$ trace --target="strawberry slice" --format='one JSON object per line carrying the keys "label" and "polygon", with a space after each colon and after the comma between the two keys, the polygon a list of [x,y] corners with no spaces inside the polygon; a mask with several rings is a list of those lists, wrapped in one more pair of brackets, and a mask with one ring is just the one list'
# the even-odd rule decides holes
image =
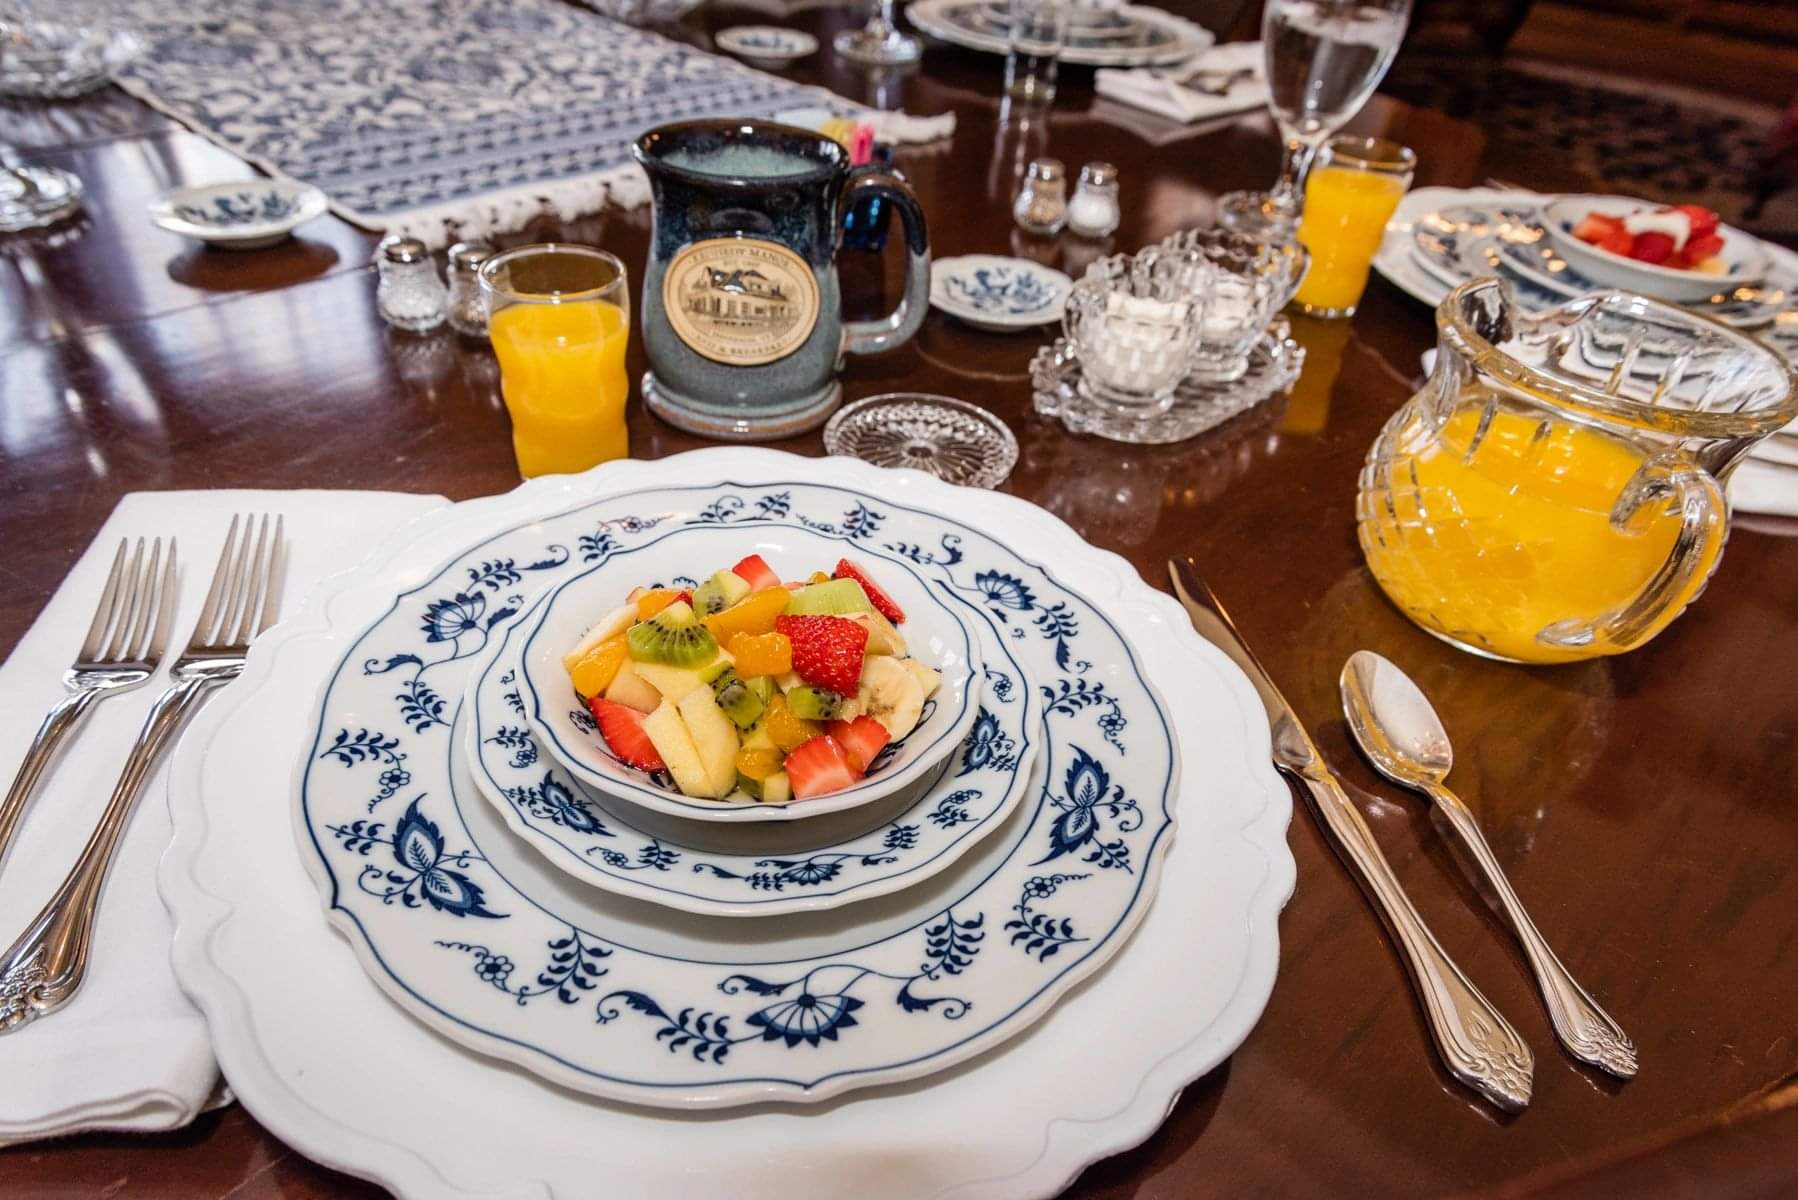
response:
{"label": "strawberry slice", "polygon": [[829,615],[783,615],[776,618],[775,629],[791,640],[793,669],[805,681],[846,696],[854,696],[858,689],[868,635],[867,627],[844,617]]}
{"label": "strawberry slice", "polygon": [[861,714],[852,721],[832,721],[826,724],[827,733],[841,744],[857,771],[865,773],[890,739],[888,731],[877,719]]}
{"label": "strawberry slice", "polygon": [[1674,248],[1674,239],[1667,234],[1651,231],[1637,234],[1628,255],[1630,258],[1650,264],[1662,264],[1672,255]]}
{"label": "strawberry slice", "polygon": [[627,706],[596,696],[589,701],[589,709],[597,722],[604,741],[613,754],[626,764],[640,770],[652,772],[666,770],[665,764],[643,726],[645,714]]}
{"label": "strawberry slice", "polygon": [[1724,246],[1723,238],[1713,233],[1702,235],[1696,235],[1689,239],[1682,253],[1685,266],[1693,266],[1721,252]]}
{"label": "strawberry slice", "polygon": [[1717,213],[1700,205],[1687,203],[1675,206],[1674,211],[1682,212],[1688,217],[1690,224],[1690,238],[1697,238],[1715,233],[1720,223],[1720,219]]}
{"label": "strawberry slice", "polygon": [[820,735],[807,740],[788,754],[784,765],[794,798],[803,799],[843,790],[857,782],[861,774],[856,768],[842,745],[829,735]]}
{"label": "strawberry slice", "polygon": [[1629,257],[1636,238],[1619,223],[1616,229],[1608,233],[1597,243],[1599,248],[1624,257]]}
{"label": "strawberry slice", "polygon": [[1624,229],[1623,220],[1595,212],[1590,212],[1573,228],[1573,235],[1580,240],[1592,244],[1600,244],[1607,236]]}
{"label": "strawberry slice", "polygon": [[781,582],[779,577],[760,555],[751,554],[738,562],[731,570],[751,585],[752,594],[761,591],[780,586]]}
{"label": "strawberry slice", "polygon": [[834,577],[838,579],[849,578],[860,584],[875,608],[880,614],[896,625],[904,622],[906,616],[896,603],[862,570],[846,559],[841,559],[836,567]]}

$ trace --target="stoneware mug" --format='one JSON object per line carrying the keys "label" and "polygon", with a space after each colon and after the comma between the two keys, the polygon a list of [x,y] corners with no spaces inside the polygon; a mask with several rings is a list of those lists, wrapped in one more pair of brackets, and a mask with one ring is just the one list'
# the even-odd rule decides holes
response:
{"label": "stoneware mug", "polygon": [[[710,437],[745,441],[782,438],[820,426],[841,402],[838,374],[845,353],[868,354],[893,349],[913,337],[928,309],[929,253],[924,213],[901,176],[879,167],[850,168],[848,151],[833,140],[805,129],[764,121],[692,120],[652,128],[633,147],[651,182],[654,206],[652,243],[643,281],[640,312],[649,371],[642,382],[645,402],[652,411],[678,427]],[[835,263],[848,209],[871,195],[889,200],[902,219],[908,260],[905,292],[896,309],[882,320],[844,322]]]}

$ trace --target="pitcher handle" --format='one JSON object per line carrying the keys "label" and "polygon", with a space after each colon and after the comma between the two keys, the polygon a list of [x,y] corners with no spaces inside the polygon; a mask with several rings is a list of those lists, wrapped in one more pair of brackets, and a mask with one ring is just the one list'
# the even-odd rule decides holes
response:
{"label": "pitcher handle", "polygon": [[1611,514],[1612,525],[1623,528],[1651,507],[1676,497],[1680,507],[1681,527],[1669,556],[1637,596],[1617,609],[1594,620],[1570,620],[1547,628],[1538,636],[1550,644],[1578,647],[1600,639],[1621,651],[1633,649],[1657,633],[1695,599],[1718,562],[1727,532],[1727,505],[1717,479],[1699,466],[1681,458],[1660,458],[1645,464],[1621,494]]}
{"label": "pitcher handle", "polygon": [[930,256],[925,218],[917,198],[903,178],[890,171],[871,171],[854,176],[842,193],[837,230],[840,241],[842,226],[841,215],[867,194],[883,196],[895,204],[902,219],[908,258],[905,291],[897,307],[884,318],[844,323],[844,350],[855,355],[878,353],[896,348],[910,339],[920,327],[927,312],[930,277]]}

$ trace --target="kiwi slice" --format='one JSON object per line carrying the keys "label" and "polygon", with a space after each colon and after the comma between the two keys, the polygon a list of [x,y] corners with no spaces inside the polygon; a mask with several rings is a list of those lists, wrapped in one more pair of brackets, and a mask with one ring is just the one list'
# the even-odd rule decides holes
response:
{"label": "kiwi slice", "polygon": [[787,612],[796,615],[841,615],[858,612],[872,611],[872,605],[860,583],[852,579],[838,579],[809,585],[795,590],[788,601]]}
{"label": "kiwi slice", "polygon": [[746,681],[738,675],[729,663],[720,662],[702,671],[702,678],[711,686],[717,706],[742,730],[748,730],[759,720],[766,706],[765,700],[751,689]]}
{"label": "kiwi slice", "polygon": [[785,692],[786,703],[794,716],[810,721],[828,721],[838,718],[845,708],[845,698],[839,693],[811,685],[800,685]]}
{"label": "kiwi slice", "polygon": [[735,604],[751,593],[751,585],[732,571],[722,570],[715,573],[694,591],[692,606],[701,616],[719,613]]}
{"label": "kiwi slice", "polygon": [[774,682],[771,677],[763,676],[755,676],[744,681],[747,687],[765,706],[771,698],[775,689]]}
{"label": "kiwi slice", "polygon": [[712,634],[695,616],[692,607],[677,600],[648,620],[631,625],[627,633],[627,646],[631,657],[639,661],[685,668],[699,667],[718,657],[718,645]]}

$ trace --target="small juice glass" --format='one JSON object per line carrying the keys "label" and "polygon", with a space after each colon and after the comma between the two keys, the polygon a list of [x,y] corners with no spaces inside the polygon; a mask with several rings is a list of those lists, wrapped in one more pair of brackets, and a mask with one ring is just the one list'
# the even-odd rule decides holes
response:
{"label": "small juice glass", "polygon": [[1311,255],[1310,269],[1294,298],[1303,311],[1318,318],[1352,317],[1367,283],[1372,258],[1378,250],[1387,223],[1411,182],[1416,160],[1412,150],[1382,138],[1337,137],[1322,147],[1306,178],[1304,207],[1297,237]]}
{"label": "small juice glass", "polygon": [[626,267],[617,257],[592,247],[552,243],[520,247],[496,255],[483,263],[479,278],[489,317],[489,336],[500,366],[503,395],[512,420],[515,455],[521,476],[577,472],[629,454],[625,409],[630,389],[624,361],[631,327]]}

